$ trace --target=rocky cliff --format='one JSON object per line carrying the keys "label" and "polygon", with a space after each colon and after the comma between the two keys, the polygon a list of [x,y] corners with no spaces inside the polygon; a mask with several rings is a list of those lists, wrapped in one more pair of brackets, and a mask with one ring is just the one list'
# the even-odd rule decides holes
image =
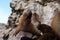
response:
{"label": "rocky cliff", "polygon": [[[2,25],[2,28],[0,28],[0,30],[2,30],[3,32],[0,33],[1,35],[0,35],[0,40],[3,40],[3,39],[6,40],[6,38],[9,40],[20,40],[21,37],[21,35],[24,35],[22,34],[23,32],[20,33],[20,32],[17,34],[17,36],[12,36],[12,34],[14,32],[14,28],[17,27],[18,24],[19,24],[19,21],[18,20],[23,13],[28,13],[30,11],[32,12],[32,14],[36,13],[39,16],[39,20],[42,24],[45,24],[51,26],[51,21],[53,20],[53,18],[57,12],[60,11],[60,5],[59,4],[60,2],[56,1],[56,0],[45,0],[43,1],[43,0],[13,0],[10,2],[10,6],[12,10],[11,11],[12,12],[11,15],[8,17],[8,22],[7,22],[7,25],[5,27],[3,27],[4,24]],[[9,35],[9,39],[7,35]],[[3,35],[5,35],[4,37]],[[4,38],[6,36],[6,38]]]}
{"label": "rocky cliff", "polygon": [[3,40],[3,36],[4,36],[3,32],[6,28],[6,26],[5,28],[6,24],[0,23],[0,40]]}

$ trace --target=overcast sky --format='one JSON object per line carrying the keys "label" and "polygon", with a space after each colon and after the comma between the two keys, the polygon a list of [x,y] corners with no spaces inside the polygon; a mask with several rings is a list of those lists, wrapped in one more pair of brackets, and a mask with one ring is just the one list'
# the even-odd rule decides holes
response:
{"label": "overcast sky", "polygon": [[0,0],[0,23],[7,23],[8,17],[11,13],[10,2],[12,0]]}

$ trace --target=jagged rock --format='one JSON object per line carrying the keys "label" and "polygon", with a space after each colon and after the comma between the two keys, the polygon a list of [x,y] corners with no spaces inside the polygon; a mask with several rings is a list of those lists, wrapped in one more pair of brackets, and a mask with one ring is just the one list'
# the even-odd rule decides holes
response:
{"label": "jagged rock", "polygon": [[[3,33],[1,32],[1,34],[3,34],[2,37],[3,37],[4,34],[8,35],[9,34],[9,37],[8,40],[20,40],[21,34],[19,33],[17,34],[17,36],[12,36],[12,34],[14,32],[14,28],[17,27],[18,24],[19,24],[19,20],[18,20],[23,13],[23,12],[28,12],[31,11],[33,15],[35,13],[39,16],[39,19],[38,19],[42,24],[45,24],[51,26],[51,21],[52,21],[54,16],[55,16],[56,12],[60,11],[60,6],[59,3],[56,2],[56,1],[53,0],[53,2],[50,1],[50,0],[45,0],[43,1],[43,0],[13,0],[11,1],[10,6],[12,10],[12,12],[11,15],[8,17],[8,22],[7,22],[6,28],[2,30],[3,31]],[[4,32],[3,30],[5,30]],[[5,33],[3,34],[3,33]],[[2,38],[1,39],[2,40]],[[2,28],[1,28],[2,29]],[[6,29],[7,28],[7,29]],[[20,35],[19,34],[20,34]]]}
{"label": "jagged rock", "polygon": [[[32,1],[31,0],[12,0],[10,6],[12,8],[13,11],[12,11],[12,13],[11,13],[12,15],[11,14],[8,21],[8,24],[10,27],[13,27],[14,25],[18,25],[18,19],[23,12],[23,11],[28,12],[28,10],[31,10],[33,14],[35,12],[39,15],[40,20],[42,22],[42,24],[47,24],[47,25],[50,25],[51,24],[51,21],[53,19],[54,16],[53,16],[53,14],[56,15],[54,13],[57,12],[60,8],[59,8],[59,4],[57,2],[50,2],[50,3],[46,3],[47,4],[47,6],[44,6],[42,4],[39,4],[38,2],[35,1],[38,1],[41,2],[41,0],[32,0]],[[50,1],[50,0],[48,0],[47,2]],[[49,8],[47,9],[47,8]],[[48,13],[50,13],[48,14]],[[45,0],[46,1],[46,0]],[[52,0],[51,0],[52,1]],[[48,17],[47,16],[48,16]],[[47,18],[46,17],[47,17]]]}
{"label": "jagged rock", "polygon": [[6,28],[5,25],[7,24],[0,23],[0,40],[3,40],[3,36],[4,36],[3,32]]}

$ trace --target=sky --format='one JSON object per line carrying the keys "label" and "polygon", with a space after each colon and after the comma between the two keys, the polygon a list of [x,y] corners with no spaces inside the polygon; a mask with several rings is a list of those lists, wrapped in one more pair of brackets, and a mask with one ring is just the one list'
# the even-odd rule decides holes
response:
{"label": "sky", "polygon": [[10,2],[12,0],[0,0],[0,23],[7,23],[9,15],[11,14]]}

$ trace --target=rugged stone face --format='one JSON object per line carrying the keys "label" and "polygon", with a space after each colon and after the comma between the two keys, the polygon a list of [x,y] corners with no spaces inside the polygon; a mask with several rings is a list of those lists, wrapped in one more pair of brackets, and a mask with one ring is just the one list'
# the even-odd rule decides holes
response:
{"label": "rugged stone face", "polygon": [[[59,10],[59,4],[57,2],[54,2],[54,0],[44,0],[47,1],[47,3],[45,3],[47,5],[45,6],[42,4],[43,3],[43,0],[42,1],[41,0],[33,0],[31,1],[31,0],[13,0],[11,1],[10,6],[12,8],[12,12],[11,15],[9,16],[8,25],[9,27],[14,27],[18,25],[18,20],[21,14],[22,15],[23,11],[28,12],[29,9],[34,14],[34,12],[37,13],[39,15],[39,18],[42,24],[47,24],[47,25],[50,25],[51,19],[53,19],[54,16],[53,16],[53,14],[56,15],[54,14],[56,12]],[[53,1],[53,2],[48,2],[48,1]],[[50,13],[48,14],[48,13]],[[42,2],[42,3],[41,3]],[[53,17],[52,17],[53,16]]]}
{"label": "rugged stone face", "polygon": [[[60,6],[59,3],[57,3],[57,1],[54,0],[45,0],[44,1],[43,0],[41,1],[41,0],[13,0],[11,1],[10,6],[12,10],[12,12],[11,15],[8,17],[8,22],[5,29],[4,28],[5,32],[3,32],[5,35],[8,35],[9,34],[9,37],[8,40],[20,40],[21,37],[25,35],[22,35],[24,33],[22,32],[21,33],[19,32],[17,35],[17,36],[12,36],[12,34],[14,32],[14,29],[19,24],[19,20],[18,20],[23,13],[23,12],[25,13],[25,12],[28,12],[31,11],[32,13],[33,14],[36,13],[40,17],[38,19],[41,22],[41,24],[45,24],[51,26],[51,21],[53,20],[53,18],[58,11],[60,11]],[[2,38],[1,40],[3,40]],[[7,28],[7,30],[6,29]],[[29,34],[28,35],[29,36]],[[31,34],[30,34],[31,35]],[[22,36],[21,36],[22,35]]]}
{"label": "rugged stone face", "polygon": [[0,40],[3,40],[3,36],[4,36],[3,32],[6,28],[5,25],[7,24],[0,23]]}

